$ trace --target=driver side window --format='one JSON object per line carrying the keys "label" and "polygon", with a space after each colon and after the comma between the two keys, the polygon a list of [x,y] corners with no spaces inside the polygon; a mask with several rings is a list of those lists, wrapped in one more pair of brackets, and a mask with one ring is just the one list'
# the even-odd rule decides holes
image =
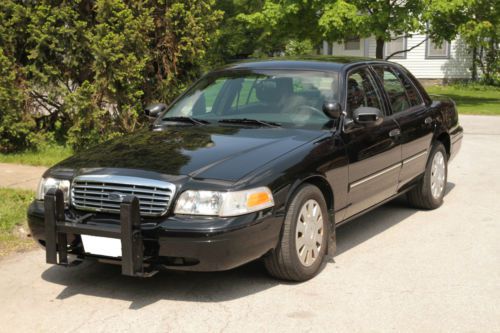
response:
{"label": "driver side window", "polygon": [[376,89],[376,86],[372,77],[366,69],[359,69],[349,73],[347,81],[347,112],[349,116],[352,116],[353,112],[360,107],[373,107],[382,110],[380,97]]}

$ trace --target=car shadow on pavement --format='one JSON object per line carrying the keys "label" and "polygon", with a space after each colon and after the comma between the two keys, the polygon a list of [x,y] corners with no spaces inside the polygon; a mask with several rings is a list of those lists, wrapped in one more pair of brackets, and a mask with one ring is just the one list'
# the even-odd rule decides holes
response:
{"label": "car shadow on pavement", "polygon": [[[121,275],[121,267],[112,265],[88,262],[69,268],[58,266],[52,266],[42,273],[42,277],[45,281],[65,286],[56,299],[63,300],[80,294],[113,299],[117,299],[131,302],[130,309],[140,309],[161,300],[196,302],[222,302],[248,296],[287,283],[275,280],[267,275],[262,261],[259,260],[229,271],[204,273],[198,272],[162,271],[150,278],[134,278]],[[337,255],[345,252],[406,219],[417,211],[408,206],[404,197],[395,200],[339,228],[337,232]],[[447,194],[453,189],[454,184],[448,183]]]}
{"label": "car shadow on pavement", "polygon": [[106,298],[117,299],[131,302],[130,309],[139,309],[161,300],[167,300],[191,302],[222,302],[243,297],[260,292],[280,284],[280,282],[272,279],[266,273],[262,261],[256,261],[235,269],[223,272],[200,272],[162,271],[150,278],[134,278],[121,275],[121,268],[118,266],[93,262],[86,262],[75,267],[69,268],[54,265],[42,273],[42,278],[49,282],[67,286],[56,298],[62,300],[80,294]]}
{"label": "car shadow on pavement", "polygon": [[[380,207],[337,228],[337,249],[336,254],[339,255],[381,233],[404,220],[420,210],[411,207],[408,202],[405,195],[403,195]],[[445,195],[449,194],[456,184],[448,182],[446,189]]]}

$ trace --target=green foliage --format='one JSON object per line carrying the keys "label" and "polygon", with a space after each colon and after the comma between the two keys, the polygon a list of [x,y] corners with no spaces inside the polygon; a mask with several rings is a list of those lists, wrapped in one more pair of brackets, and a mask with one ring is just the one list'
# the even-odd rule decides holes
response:
{"label": "green foliage", "polygon": [[426,87],[427,93],[447,96],[451,98],[456,102],[458,110],[460,114],[491,115],[500,115],[500,87],[481,84],[457,84],[441,86],[434,86]]}
{"label": "green foliage", "polygon": [[425,12],[424,0],[400,1],[372,0],[341,0],[331,1],[309,0],[287,0],[283,1],[271,0],[265,0],[261,10],[248,14],[240,14],[239,18],[249,26],[262,31],[260,39],[270,52],[275,52],[283,49],[288,39],[311,40],[314,45],[319,45],[321,40],[340,41],[351,35],[357,35],[361,37],[375,36],[378,42],[377,49],[377,57],[382,57],[383,44],[396,36],[425,30],[425,22],[418,18]]}
{"label": "green foliage", "polygon": [[469,47],[474,57],[474,68],[478,64],[484,76],[485,82],[489,84],[500,84],[500,51],[499,47],[500,39],[500,2],[496,0],[428,0],[429,11],[426,17],[430,22],[432,37],[438,40],[450,40],[456,38],[459,34]]}
{"label": "green foliage", "polygon": [[0,153],[0,163],[8,163],[23,164],[37,166],[45,166],[49,167],[54,165],[59,162],[71,156],[73,152],[71,148],[65,146],[54,144],[47,144],[40,147],[35,150],[25,150],[21,152],[11,153],[6,154]]}
{"label": "green foliage", "polygon": [[8,151],[18,147],[24,148],[30,145],[36,137],[30,133],[35,124],[33,119],[28,112],[28,97],[25,93],[24,89],[28,84],[25,78],[25,70],[16,63],[16,57],[23,57],[23,52],[17,49],[22,46],[21,40],[24,35],[23,27],[25,14],[21,7],[15,5],[10,3],[4,3],[0,8],[0,117],[0,153]]}
{"label": "green foliage", "polygon": [[170,101],[177,96],[179,92],[185,88],[187,84],[197,78],[208,63],[207,51],[219,34],[218,29],[223,13],[214,9],[215,0],[157,0],[148,2],[148,6],[155,8],[154,17],[154,30],[150,32],[149,41],[149,47],[152,59],[147,68],[148,79],[144,90],[146,94],[144,98],[148,102],[157,100]]}
{"label": "green foliage", "polygon": [[137,1],[120,0],[2,0],[0,6],[0,153],[22,150],[42,149],[46,143],[67,143],[77,151],[145,126],[147,122],[141,115],[143,107],[152,102],[170,102],[192,81],[213,65],[244,57],[284,54],[291,56],[309,54],[319,47],[322,40],[341,41],[352,35],[363,37],[375,35],[377,41],[377,57],[382,57],[384,43],[397,35],[427,30],[426,22],[430,21],[430,32],[435,40],[449,40],[460,34],[471,48],[476,59],[475,63],[489,83],[499,82],[500,2],[493,0],[423,0],[401,1],[371,0],[144,0]]}
{"label": "green foliage", "polygon": [[[0,257],[15,250],[27,249],[33,247],[33,240],[26,237],[26,234],[28,229],[26,223],[26,211],[29,204],[33,199],[34,195],[32,191],[8,189],[0,188],[0,196],[2,199],[0,202]],[[20,231],[21,227],[25,232],[23,235]]]}
{"label": "green foliage", "polygon": [[208,59],[210,63],[216,65],[226,63],[238,59],[245,58],[255,53],[256,50],[260,48],[259,42],[259,38],[261,31],[259,27],[254,28],[242,23],[238,17],[241,14],[249,14],[260,10],[264,1],[262,0],[217,0],[215,7],[220,13],[223,13],[223,17],[218,34],[214,36],[208,54]]}
{"label": "green foliage", "polygon": [[29,146],[32,138],[30,134],[31,130],[34,126],[34,121],[26,112],[22,112],[25,101],[22,90],[17,88],[22,81],[22,77],[19,77],[18,70],[11,60],[6,56],[3,48],[0,48],[0,152],[5,152],[13,149],[17,147],[24,147]]}
{"label": "green foliage", "polygon": [[314,51],[314,46],[311,40],[307,39],[302,41],[300,40],[293,39],[288,41],[285,47],[285,52],[284,52],[286,56],[292,56],[311,55]]}
{"label": "green foliage", "polygon": [[324,2],[316,0],[289,0],[283,1],[263,0],[258,8],[249,13],[241,13],[236,17],[240,23],[258,33],[257,42],[258,40],[258,53],[262,53],[270,56],[284,51],[289,40],[309,40],[315,45],[319,45],[322,38],[318,23],[318,13],[322,8]]}
{"label": "green foliage", "polygon": [[74,149],[79,150],[119,135],[131,132],[144,125],[145,121],[141,116],[143,106],[154,101],[170,102],[190,81],[199,76],[205,65],[206,51],[217,35],[222,13],[213,9],[216,0],[152,0],[136,1],[114,0],[43,0],[39,1],[3,0],[0,9],[0,142],[0,151],[7,151],[34,147],[46,133],[54,133],[53,138],[57,141],[67,141]]}
{"label": "green foliage", "polygon": [[[26,208],[33,198],[34,196],[32,191],[20,190],[11,190],[0,188],[0,192],[2,199],[0,202],[0,232],[4,232],[8,231],[10,232],[15,225],[20,225],[24,223],[25,219]],[[22,207],[22,212],[18,211],[20,210],[15,207]]]}

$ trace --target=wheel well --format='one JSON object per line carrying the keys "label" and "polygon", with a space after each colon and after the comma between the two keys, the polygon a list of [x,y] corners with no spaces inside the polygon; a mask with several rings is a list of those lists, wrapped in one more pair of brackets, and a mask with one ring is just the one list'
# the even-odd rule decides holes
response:
{"label": "wheel well", "polygon": [[450,137],[445,131],[438,136],[436,140],[442,143],[444,146],[447,153],[448,157],[450,156],[450,150],[451,146]]}
{"label": "wheel well", "polygon": [[314,185],[319,188],[321,192],[322,192],[326,202],[328,211],[329,210],[333,210],[334,208],[334,199],[332,190],[330,185],[324,178],[320,177],[312,177],[305,180],[304,183],[308,183]]}

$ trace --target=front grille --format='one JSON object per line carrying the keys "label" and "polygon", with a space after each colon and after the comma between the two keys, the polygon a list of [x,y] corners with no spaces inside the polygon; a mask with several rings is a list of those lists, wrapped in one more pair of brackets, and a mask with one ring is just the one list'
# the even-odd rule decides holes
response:
{"label": "front grille", "polygon": [[73,181],[71,191],[71,202],[74,207],[81,210],[101,212],[116,213],[120,213],[120,205],[124,196],[129,195],[134,195],[139,199],[140,205],[140,212],[142,216],[163,216],[167,211],[175,191],[175,185],[168,182],[135,177],[108,175],[86,175],[77,177]]}

